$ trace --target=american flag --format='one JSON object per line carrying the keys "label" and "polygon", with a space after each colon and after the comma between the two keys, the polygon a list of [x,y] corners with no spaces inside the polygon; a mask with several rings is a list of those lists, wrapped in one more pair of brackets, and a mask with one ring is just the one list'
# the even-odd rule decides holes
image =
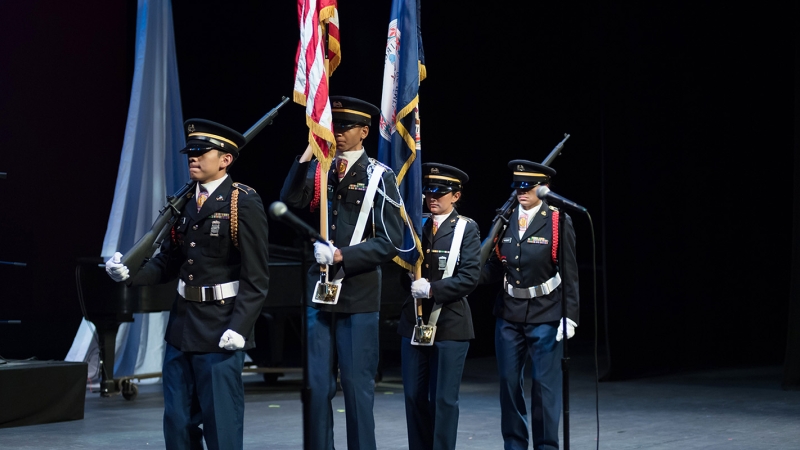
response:
{"label": "american flag", "polygon": [[297,48],[293,100],[306,107],[306,122],[309,128],[309,142],[324,171],[328,170],[335,154],[335,140],[332,129],[332,118],[329,97],[329,79],[341,60],[337,0],[298,0],[298,16],[300,28],[300,40]]}
{"label": "american flag", "polygon": [[387,39],[381,107],[379,148],[378,159],[392,168],[397,175],[398,186],[405,205],[404,213],[414,228],[405,230],[402,250],[394,261],[411,272],[420,267],[422,260],[421,244],[418,236],[421,230],[422,204],[421,177],[421,155],[418,88],[426,74],[420,29],[420,0],[393,0]]}

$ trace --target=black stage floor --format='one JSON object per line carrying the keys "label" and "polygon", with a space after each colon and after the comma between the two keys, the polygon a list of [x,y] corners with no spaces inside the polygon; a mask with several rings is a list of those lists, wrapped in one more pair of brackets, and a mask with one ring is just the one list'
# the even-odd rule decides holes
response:
{"label": "black stage floor", "polygon": [[[776,366],[694,371],[622,381],[600,382],[596,388],[593,356],[572,354],[570,377],[570,449],[596,449],[599,420],[599,449],[800,449],[800,391],[784,391],[779,387],[783,368]],[[84,420],[0,429],[0,447],[4,449],[127,449],[164,448],[161,427],[163,404],[159,384],[141,385],[137,399],[127,401],[121,397],[101,398],[97,392],[86,392]],[[288,374],[273,385],[266,385],[259,374],[247,374],[246,379],[245,449],[302,449],[302,405],[300,399],[301,378],[296,374]],[[494,357],[469,358],[461,390],[461,413],[457,448],[462,449],[502,449]],[[375,400],[376,432],[379,449],[407,449],[406,429],[399,367],[389,366],[377,386]],[[342,397],[335,398],[335,437],[337,449],[346,449]]]}

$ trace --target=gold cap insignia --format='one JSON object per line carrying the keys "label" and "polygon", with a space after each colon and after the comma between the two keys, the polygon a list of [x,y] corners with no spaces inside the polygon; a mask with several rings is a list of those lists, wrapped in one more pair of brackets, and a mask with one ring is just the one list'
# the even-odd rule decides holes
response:
{"label": "gold cap insignia", "polygon": [[194,124],[190,124],[187,129],[189,133],[193,133],[195,130]]}

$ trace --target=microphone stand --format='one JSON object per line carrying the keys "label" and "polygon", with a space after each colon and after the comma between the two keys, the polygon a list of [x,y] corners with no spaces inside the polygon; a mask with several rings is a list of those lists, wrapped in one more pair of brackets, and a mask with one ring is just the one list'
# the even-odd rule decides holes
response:
{"label": "microphone stand", "polygon": [[[568,339],[567,326],[567,308],[565,296],[565,285],[561,290],[562,320],[561,318],[563,351],[562,356],[562,392],[563,414],[563,432],[564,450],[569,450],[569,367]],[[569,279],[564,273],[563,254],[563,245],[560,245],[557,250],[557,256],[559,263],[559,271],[563,280]],[[563,236],[563,226],[565,219],[564,217],[559,217],[558,230],[560,240]],[[561,213],[566,214],[565,208]]]}
{"label": "microphone stand", "polygon": [[309,418],[311,391],[309,380],[309,375],[307,358],[308,348],[307,321],[307,304],[308,298],[307,285],[308,271],[307,262],[311,255],[310,249],[311,245],[310,241],[304,239],[301,268],[301,283],[302,289],[300,313],[301,343],[301,361],[303,378],[303,382],[301,395],[303,423],[303,450],[310,450],[310,422]]}

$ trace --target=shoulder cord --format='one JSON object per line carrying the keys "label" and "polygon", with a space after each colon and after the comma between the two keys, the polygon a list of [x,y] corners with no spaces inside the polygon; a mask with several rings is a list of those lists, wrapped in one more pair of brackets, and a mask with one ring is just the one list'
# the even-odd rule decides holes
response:
{"label": "shoulder cord", "polygon": [[238,203],[239,189],[234,189],[231,195],[231,211],[230,220],[231,238],[233,243],[236,248],[238,248]]}
{"label": "shoulder cord", "polygon": [[[401,215],[410,230],[415,230],[406,212],[405,212],[403,199],[395,180],[395,187],[399,202],[393,200],[385,191],[385,182],[382,175],[376,193],[380,193],[384,204],[381,210],[381,222],[385,223],[384,215],[386,210],[385,203],[388,202],[401,210]],[[384,167],[384,173],[388,173],[395,176],[393,171],[387,166],[369,157],[370,163],[367,168],[368,179],[371,179],[375,166],[380,165]],[[391,239],[387,232],[387,237],[398,252],[407,253],[415,250],[416,246],[412,239],[411,248],[405,249],[399,248]],[[374,210],[373,213],[373,237],[375,224],[374,219]]]}
{"label": "shoulder cord", "polygon": [[320,165],[318,161],[316,168],[314,184],[313,189],[313,197],[311,201],[309,206],[310,208],[310,212],[314,212],[317,207],[319,207],[321,195],[320,197]]}
{"label": "shoulder cord", "polygon": [[[559,211],[553,211],[552,217],[553,227],[553,233],[552,258],[553,263],[557,265],[558,264],[557,253],[559,238],[558,230],[559,216]],[[495,243],[495,252],[499,260],[503,260],[502,256],[499,249],[499,244]],[[498,234],[498,240],[500,235]]]}
{"label": "shoulder cord", "polygon": [[554,264],[558,266],[557,252],[559,237],[558,233],[559,223],[559,211],[553,211],[552,217],[553,227],[553,232],[552,259]]}
{"label": "shoulder cord", "polygon": [[[234,189],[231,195],[231,207],[230,220],[231,238],[235,247],[238,248],[238,203],[239,189]],[[173,244],[177,244],[177,235],[174,224],[170,230],[171,240]]]}
{"label": "shoulder cord", "polygon": [[[498,233],[498,234],[495,238],[495,247],[494,247],[498,260],[503,261],[503,257],[500,252],[499,246],[499,242],[500,238],[503,234],[503,233]],[[503,232],[504,232],[508,225],[504,225],[503,228]]]}

